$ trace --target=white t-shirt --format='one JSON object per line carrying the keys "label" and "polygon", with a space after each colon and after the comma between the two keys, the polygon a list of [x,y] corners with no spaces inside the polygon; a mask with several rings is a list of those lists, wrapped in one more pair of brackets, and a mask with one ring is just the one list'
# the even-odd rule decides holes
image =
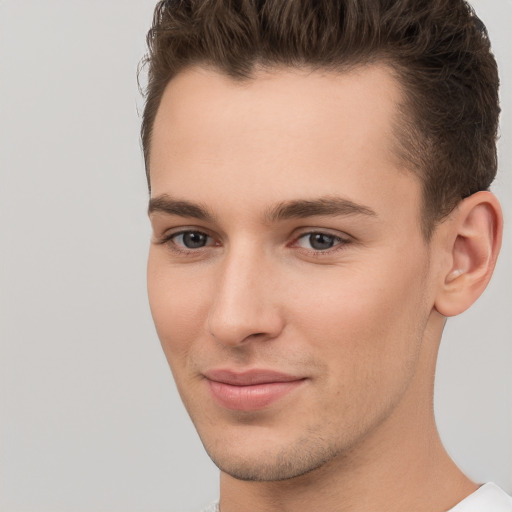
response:
{"label": "white t-shirt", "polygon": [[[512,512],[512,498],[496,485],[493,483],[486,483],[447,512]],[[215,502],[201,512],[219,512],[218,504]]]}
{"label": "white t-shirt", "polygon": [[512,512],[512,498],[496,485],[493,483],[486,483],[447,512]]}

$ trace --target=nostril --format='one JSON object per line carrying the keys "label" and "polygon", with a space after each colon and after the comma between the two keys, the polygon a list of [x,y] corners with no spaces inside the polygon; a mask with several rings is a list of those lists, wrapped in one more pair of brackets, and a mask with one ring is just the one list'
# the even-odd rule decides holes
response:
{"label": "nostril", "polygon": [[245,335],[242,333],[235,333],[231,332],[227,333],[218,333],[216,336],[212,331],[208,331],[209,335],[214,339],[216,343],[227,346],[244,346],[247,342],[260,340],[271,339],[274,337],[271,333],[261,332],[250,333]]}

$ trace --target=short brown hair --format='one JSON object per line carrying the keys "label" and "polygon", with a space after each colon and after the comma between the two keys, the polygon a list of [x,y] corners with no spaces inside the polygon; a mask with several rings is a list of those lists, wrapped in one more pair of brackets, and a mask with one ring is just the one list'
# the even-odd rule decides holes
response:
{"label": "short brown hair", "polygon": [[238,81],[252,79],[256,65],[266,68],[297,67],[343,71],[358,65],[373,62],[385,62],[395,73],[404,92],[405,101],[396,127],[400,156],[421,179],[423,190],[423,230],[428,240],[436,223],[443,218],[464,198],[480,190],[487,190],[495,177],[497,166],[496,141],[499,115],[498,80],[497,68],[485,27],[465,0],[229,0],[163,0],[157,4],[152,25],[147,37],[149,52],[144,61],[148,66],[148,81],[141,133],[149,186],[150,150],[152,127],[166,85],[181,70],[194,65],[211,67]]}

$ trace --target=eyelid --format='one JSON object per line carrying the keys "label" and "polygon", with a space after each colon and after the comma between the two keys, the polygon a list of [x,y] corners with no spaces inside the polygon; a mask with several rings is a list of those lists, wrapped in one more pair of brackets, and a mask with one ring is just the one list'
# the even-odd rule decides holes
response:
{"label": "eyelid", "polygon": [[208,236],[212,238],[216,238],[209,229],[202,227],[191,225],[182,225],[162,230],[162,234],[155,237],[161,242],[164,243],[173,237],[182,234],[191,232],[200,233]]}
{"label": "eyelid", "polygon": [[322,234],[338,238],[344,241],[353,241],[354,237],[343,231],[340,231],[336,229],[320,227],[310,227],[306,226],[295,230],[292,236],[294,240],[296,240],[304,236],[314,234]]}

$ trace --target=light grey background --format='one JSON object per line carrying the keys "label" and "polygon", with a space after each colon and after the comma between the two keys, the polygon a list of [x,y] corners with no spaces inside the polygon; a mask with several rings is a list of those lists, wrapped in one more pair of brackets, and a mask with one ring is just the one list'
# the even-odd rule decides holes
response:
{"label": "light grey background", "polygon": [[[195,510],[216,497],[218,473],[205,454],[179,400],[152,325],[145,291],[145,262],[150,230],[145,215],[147,195],[138,138],[140,101],[135,79],[137,64],[145,50],[144,38],[151,19],[154,1],[102,0],[0,1],[0,288],[1,306],[0,385],[0,509],[4,512],[154,511]],[[449,322],[440,356],[436,408],[441,433],[453,458],[477,481],[493,480],[512,492],[512,222],[512,38],[512,3],[508,0],[481,0],[473,2],[489,29],[501,70],[503,111],[500,147],[500,175],[494,188],[503,203],[507,225],[503,251],[492,285],[472,310]]]}

